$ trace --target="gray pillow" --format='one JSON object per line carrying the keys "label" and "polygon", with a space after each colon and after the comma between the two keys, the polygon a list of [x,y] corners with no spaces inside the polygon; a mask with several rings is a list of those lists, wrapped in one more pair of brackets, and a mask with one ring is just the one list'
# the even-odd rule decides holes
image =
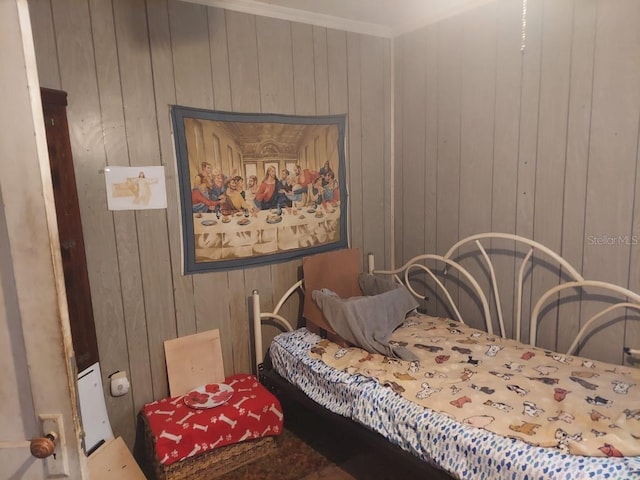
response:
{"label": "gray pillow", "polygon": [[391,335],[395,329],[403,323],[407,315],[418,307],[417,301],[404,286],[395,282],[367,274],[360,274],[359,280],[364,296],[351,297],[342,299],[328,289],[316,290],[312,291],[312,298],[317,303],[331,327],[345,340],[371,353],[377,353],[406,360],[417,360],[416,356],[408,350],[402,347],[395,347],[388,345]]}

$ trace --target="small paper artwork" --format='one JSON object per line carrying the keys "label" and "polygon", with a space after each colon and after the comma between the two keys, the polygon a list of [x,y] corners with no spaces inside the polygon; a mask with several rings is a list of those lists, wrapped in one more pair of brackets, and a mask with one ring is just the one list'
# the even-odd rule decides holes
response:
{"label": "small paper artwork", "polygon": [[146,166],[132,167],[110,166],[104,169],[106,182],[107,204],[109,210],[127,210],[160,209],[167,207],[164,166]]}

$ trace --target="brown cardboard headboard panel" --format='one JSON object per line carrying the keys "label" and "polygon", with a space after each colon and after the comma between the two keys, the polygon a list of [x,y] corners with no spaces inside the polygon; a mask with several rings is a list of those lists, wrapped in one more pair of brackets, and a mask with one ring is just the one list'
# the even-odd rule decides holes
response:
{"label": "brown cardboard headboard panel", "polygon": [[339,297],[344,298],[363,295],[358,282],[358,277],[361,272],[360,253],[358,249],[340,249],[302,258],[302,262],[305,292],[303,315],[307,321],[330,333],[336,334],[329,325],[320,309],[312,298],[312,291],[327,288],[335,292]]}

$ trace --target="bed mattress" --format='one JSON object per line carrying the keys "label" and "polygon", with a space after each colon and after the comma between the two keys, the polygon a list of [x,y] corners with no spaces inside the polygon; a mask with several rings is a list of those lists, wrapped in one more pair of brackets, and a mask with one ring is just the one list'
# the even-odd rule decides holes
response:
{"label": "bed mattress", "polygon": [[590,457],[565,454],[556,449],[533,446],[516,439],[503,437],[483,429],[473,427],[457,422],[448,416],[428,409],[402,397],[389,388],[382,386],[374,379],[358,374],[351,374],[332,368],[320,360],[311,358],[308,351],[321,340],[319,336],[303,328],[278,335],[271,344],[270,353],[274,369],[285,379],[296,386],[314,401],[333,412],[352,419],[382,435],[392,443],[424,460],[435,464],[452,475],[462,479],[527,479],[548,478],[572,480],[592,479],[640,479],[640,457]]}

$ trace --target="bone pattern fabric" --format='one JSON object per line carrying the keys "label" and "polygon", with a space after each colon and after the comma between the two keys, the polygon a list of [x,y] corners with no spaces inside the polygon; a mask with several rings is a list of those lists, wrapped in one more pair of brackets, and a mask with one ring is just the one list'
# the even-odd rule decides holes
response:
{"label": "bone pattern fabric", "polygon": [[640,456],[640,370],[558,354],[485,333],[451,320],[419,315],[408,319],[392,336],[390,343],[409,346],[420,357],[418,362],[406,362],[366,352],[356,348],[342,348],[325,340],[313,347],[310,354],[336,369],[373,378],[405,398],[425,407],[445,414],[465,424],[484,429],[537,446],[554,448],[566,453],[589,456]]}
{"label": "bone pattern fabric", "polygon": [[364,296],[341,298],[333,292],[326,289],[312,291],[313,300],[317,303],[333,330],[349,343],[360,347],[369,352],[409,360],[417,360],[415,354],[399,345],[390,345],[389,341],[394,330],[403,324],[408,314],[417,308],[418,304],[405,287],[395,282],[379,278],[369,274],[361,274],[358,280]]}
{"label": "bone pattern fabric", "polygon": [[184,403],[184,395],[167,398],[147,404],[142,408],[142,413],[146,418],[155,441],[155,453],[161,465],[168,465],[206,452],[213,449],[247,440],[282,434],[283,416],[281,405],[276,397],[260,384],[255,376],[246,374],[235,374],[224,381],[234,389],[233,396],[223,405],[206,409],[194,409]]}

